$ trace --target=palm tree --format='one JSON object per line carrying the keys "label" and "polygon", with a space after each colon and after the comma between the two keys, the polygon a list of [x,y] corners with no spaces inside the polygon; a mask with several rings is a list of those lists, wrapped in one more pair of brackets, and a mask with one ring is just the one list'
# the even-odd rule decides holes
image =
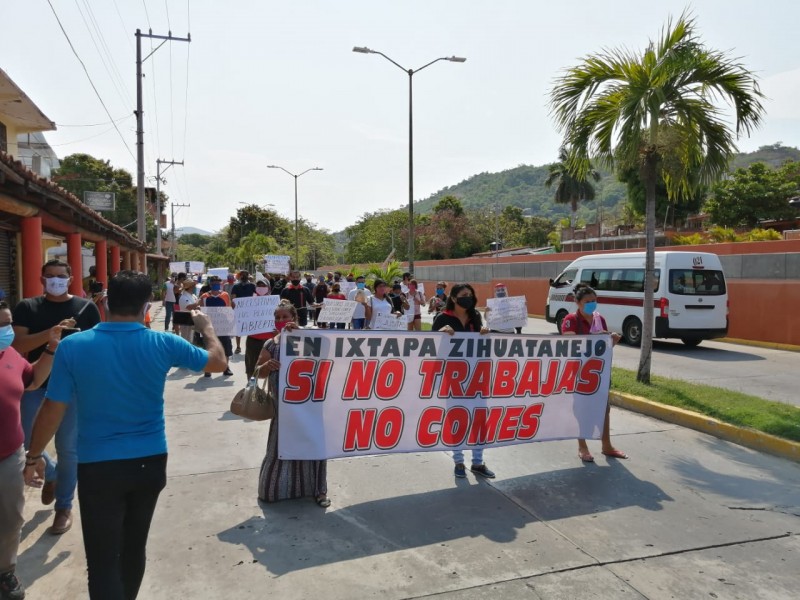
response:
{"label": "palm tree", "polygon": [[[670,201],[690,195],[693,185],[711,183],[727,171],[729,160],[736,149],[735,139],[759,125],[763,111],[760,91],[754,75],[741,64],[724,53],[704,47],[696,32],[694,19],[684,12],[675,24],[669,20],[656,41],[651,41],[642,53],[635,53],[626,49],[607,50],[584,58],[578,65],[567,69],[551,90],[551,110],[570,150],[568,165],[570,171],[577,176],[587,172],[589,155],[607,165],[637,166],[646,191],[646,267],[644,307],[653,307],[656,184],[659,174],[664,180]],[[637,379],[649,384],[654,313],[645,309],[642,326],[641,351]],[[722,98],[734,108],[735,136],[716,104]]]}
{"label": "palm tree", "polygon": [[576,224],[576,215],[578,202],[582,200],[595,200],[595,189],[589,178],[596,182],[600,180],[600,174],[589,165],[586,171],[582,174],[573,174],[569,168],[569,152],[563,145],[559,150],[559,162],[549,165],[549,173],[544,184],[549,188],[556,184],[555,203],[570,204],[572,213],[570,223],[573,228]]}

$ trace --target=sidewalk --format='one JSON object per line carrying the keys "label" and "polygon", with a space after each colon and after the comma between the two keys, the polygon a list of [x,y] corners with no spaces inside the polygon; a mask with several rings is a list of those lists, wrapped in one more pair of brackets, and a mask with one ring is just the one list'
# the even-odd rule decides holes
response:
{"label": "sidewalk", "polygon": [[[245,422],[226,412],[232,396],[245,382],[243,355],[233,356],[234,377],[205,378],[182,370],[171,373],[166,390],[167,431],[170,445],[169,482],[159,502],[150,535],[148,566],[140,595],[142,599],[191,598],[392,599],[437,597],[445,599],[676,598],[796,598],[800,555],[800,465],[746,449],[704,434],[612,408],[612,429],[616,443],[633,457],[627,461],[608,459],[599,454],[599,442],[589,442],[597,463],[584,465],[577,458],[575,441],[527,444],[486,451],[486,462],[498,474],[497,480],[453,479],[451,457],[441,452],[332,460],[328,465],[328,483],[333,506],[324,512],[309,499],[260,506],[256,499],[257,472],[266,446],[268,423]],[[30,490],[18,572],[33,599],[86,599],[86,576],[79,522],[60,539],[46,532],[53,516]]]}

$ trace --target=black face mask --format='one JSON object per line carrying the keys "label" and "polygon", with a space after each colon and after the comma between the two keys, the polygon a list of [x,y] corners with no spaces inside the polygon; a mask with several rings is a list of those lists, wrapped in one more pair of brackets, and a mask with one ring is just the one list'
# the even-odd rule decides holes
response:
{"label": "black face mask", "polygon": [[456,299],[456,303],[463,308],[467,310],[474,308],[476,302],[474,297],[469,296],[467,297],[460,297]]}
{"label": "black face mask", "polygon": [[295,286],[298,286],[300,284],[300,280],[298,279],[294,279],[290,282]]}

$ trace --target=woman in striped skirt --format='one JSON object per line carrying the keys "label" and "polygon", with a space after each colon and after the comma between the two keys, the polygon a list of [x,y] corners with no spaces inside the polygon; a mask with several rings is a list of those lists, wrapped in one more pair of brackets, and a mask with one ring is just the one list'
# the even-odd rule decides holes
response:
{"label": "woman in striped skirt", "polygon": [[[281,460],[278,456],[279,416],[279,402],[277,402],[275,415],[270,424],[266,453],[261,466],[258,485],[258,495],[260,500],[267,502],[311,496],[323,509],[331,505],[327,495],[327,460]],[[280,367],[280,335],[283,330],[290,331],[298,327],[296,308],[287,301],[282,301],[275,312],[276,337],[266,342],[259,356],[256,372],[259,376],[269,376],[271,385],[277,390],[278,374]]]}

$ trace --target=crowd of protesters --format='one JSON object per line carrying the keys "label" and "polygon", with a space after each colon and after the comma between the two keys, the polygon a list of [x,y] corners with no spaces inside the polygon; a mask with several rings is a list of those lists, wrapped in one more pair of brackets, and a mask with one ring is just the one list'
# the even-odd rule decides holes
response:
{"label": "crowd of protesters", "polygon": [[[24,599],[24,590],[15,573],[24,501],[23,482],[41,488],[42,504],[56,503],[51,533],[61,535],[72,527],[72,501],[77,485],[91,599],[136,598],[144,572],[146,540],[158,497],[166,482],[167,447],[164,426],[164,388],[167,372],[174,366],[231,377],[230,356],[242,353],[241,337],[216,336],[203,307],[235,307],[237,299],[269,295],[281,296],[274,316],[275,330],[247,336],[244,343],[246,377],[268,378],[276,390],[279,383],[281,332],[306,327],[321,329],[422,329],[422,308],[433,317],[432,330],[452,335],[458,332],[489,333],[471,284],[438,282],[430,299],[409,272],[392,283],[375,278],[369,287],[363,276],[334,272],[318,277],[295,270],[278,277],[243,271],[225,278],[210,276],[203,281],[188,273],[173,273],[164,284],[164,334],[148,328],[152,287],[146,275],[122,270],[109,281],[107,294],[93,272],[84,282],[87,298],[68,293],[73,276],[68,264],[53,259],[42,267],[41,280],[45,293],[11,307],[0,301],[0,479],[0,594],[3,598]],[[328,507],[326,460],[283,460],[278,456],[279,408],[275,407],[258,481],[258,499],[267,502],[310,496],[320,507]],[[576,310],[563,321],[563,334],[611,333],[590,328],[598,304],[594,290],[582,284],[575,289]],[[357,304],[349,322],[325,323],[319,319],[327,300],[351,300]],[[484,462],[482,448],[472,449],[470,472],[487,479],[496,477]],[[602,454],[622,459],[628,456],[611,444],[607,411],[602,437]],[[466,478],[464,451],[457,448],[452,454],[455,478]],[[585,440],[578,440],[578,456],[583,462],[593,461]],[[45,451],[51,439],[55,440],[57,462]],[[504,284],[496,284],[495,297],[508,296]]]}

